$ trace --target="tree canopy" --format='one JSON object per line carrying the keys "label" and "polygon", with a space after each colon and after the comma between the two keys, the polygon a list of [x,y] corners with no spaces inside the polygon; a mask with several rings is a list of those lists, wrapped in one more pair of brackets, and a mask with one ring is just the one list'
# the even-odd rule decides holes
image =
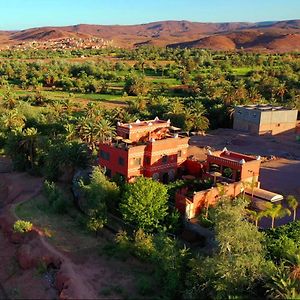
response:
{"label": "tree canopy", "polygon": [[161,227],[161,223],[167,215],[168,204],[167,203],[168,198],[167,187],[161,183],[148,178],[138,177],[134,183],[126,185],[124,195],[120,207],[124,219],[140,228],[150,232],[158,229]]}

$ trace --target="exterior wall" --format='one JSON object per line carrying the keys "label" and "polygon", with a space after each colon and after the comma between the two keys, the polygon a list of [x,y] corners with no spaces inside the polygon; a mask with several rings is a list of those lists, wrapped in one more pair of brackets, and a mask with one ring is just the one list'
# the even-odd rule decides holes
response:
{"label": "exterior wall", "polygon": [[182,167],[187,158],[187,152],[189,137],[183,138],[170,138],[156,141],[148,144],[145,155],[148,159],[148,163],[144,164],[144,175],[148,177],[153,177],[154,179],[167,180],[173,180],[177,172],[179,167]]}
{"label": "exterior wall", "polygon": [[[188,214],[188,219],[193,218],[199,214],[203,208],[214,205],[219,201],[220,197],[220,192],[217,187],[215,187],[210,189],[202,191],[196,193],[191,197],[187,197],[187,189],[182,189],[177,192],[175,198],[175,207],[183,214]],[[236,197],[241,193],[243,186],[241,182],[236,182],[225,186],[225,194],[230,197]]]}
{"label": "exterior wall", "polygon": [[268,109],[268,110],[243,107],[236,107],[234,114],[234,118],[233,129],[242,131],[246,131],[253,134],[270,134],[274,135],[295,130],[298,112],[297,110],[288,110],[280,109],[276,110]]}
{"label": "exterior wall", "polygon": [[251,132],[249,133],[257,134],[259,130],[259,127],[261,115],[260,111],[254,110],[252,109],[250,110],[244,107],[237,107],[234,112],[234,118],[233,129],[237,130]]}
{"label": "exterior wall", "polygon": [[297,120],[296,129],[296,134],[299,134],[300,132],[300,119],[298,122]]}
{"label": "exterior wall", "polygon": [[254,161],[246,162],[246,163],[242,165],[241,172],[241,181],[245,181],[252,182],[253,179],[256,183],[259,179],[259,177],[261,161],[259,160],[252,160]]}
{"label": "exterior wall", "polygon": [[131,126],[131,128],[127,125],[121,125],[117,127],[117,135],[118,135],[126,139],[130,139],[131,141],[136,142],[143,138],[147,137],[148,134],[152,132],[161,128],[166,128],[171,127],[169,123],[165,121],[156,121],[150,122],[152,121],[149,122],[153,124],[151,125],[144,125],[144,122],[141,123],[141,125],[133,123]]}
{"label": "exterior wall", "polygon": [[[239,171],[241,172],[241,178],[238,180],[245,181],[249,181],[253,179],[254,176],[255,181],[259,181],[258,180],[260,169],[261,161],[259,160],[252,159],[251,161],[247,161],[243,164],[242,164],[238,161],[233,161],[222,157],[211,155],[207,155],[207,167],[209,168],[210,163],[211,164],[216,164],[220,166],[222,171],[222,169],[227,167],[232,169],[233,171],[233,180],[236,180],[236,172]],[[238,156],[237,159],[245,159],[246,157],[247,156],[240,155],[237,153],[233,154],[237,156]]]}
{"label": "exterior wall", "polygon": [[204,163],[202,163],[196,160],[187,159],[185,165],[186,169],[186,173],[190,175],[197,177],[195,178],[202,177],[204,170],[205,166]]}
{"label": "exterior wall", "polygon": [[[187,151],[189,138],[187,137],[183,138],[179,137],[177,138],[169,138],[137,146],[129,146],[127,149],[119,148],[115,145],[101,144],[100,147],[99,164],[111,171],[111,176],[118,174],[123,175],[128,181],[132,181],[135,177],[143,175],[146,177],[152,177],[155,179],[165,181],[173,180],[178,172],[178,168],[183,166],[187,158]],[[101,156],[101,151],[104,151],[109,154],[109,160],[105,159]],[[124,164],[120,165],[119,158],[123,158]]]}
{"label": "exterior wall", "polygon": [[[143,169],[143,167],[145,163],[145,155],[146,145],[142,145],[138,146],[134,146],[129,148],[128,151],[128,173],[127,175],[128,181],[132,181],[136,177],[141,176],[144,174]],[[136,162],[140,159],[141,163],[139,166]]]}
{"label": "exterior wall", "polygon": [[[111,170],[111,176],[115,176],[117,174],[123,175],[125,177],[129,176],[128,175],[128,151],[124,149],[118,148],[112,145],[106,144],[100,144],[99,148],[101,153],[101,150],[107,152],[105,153],[109,153],[109,160],[107,160],[101,157],[101,154],[99,156],[99,162],[100,166],[104,167],[109,170]],[[119,162],[119,158],[123,158],[124,163],[122,166]]]}

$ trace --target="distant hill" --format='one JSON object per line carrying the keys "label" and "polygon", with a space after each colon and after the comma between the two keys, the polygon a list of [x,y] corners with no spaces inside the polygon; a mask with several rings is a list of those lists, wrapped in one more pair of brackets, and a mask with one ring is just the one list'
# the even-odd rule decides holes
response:
{"label": "distant hill", "polygon": [[47,27],[35,28],[12,32],[6,31],[0,31],[0,43],[3,45],[9,45],[32,41],[54,41],[69,38],[91,38],[95,37],[113,41],[112,45],[119,47],[125,47],[129,48],[144,45],[150,45],[164,47],[189,47],[204,48],[216,50],[234,50],[239,49],[278,52],[282,52],[300,50],[300,20],[289,20],[287,21],[272,21],[253,23],[238,22],[236,23],[206,23],[183,21],[165,21],[136,25],[95,25],[81,24],[72,26],[58,27]]}

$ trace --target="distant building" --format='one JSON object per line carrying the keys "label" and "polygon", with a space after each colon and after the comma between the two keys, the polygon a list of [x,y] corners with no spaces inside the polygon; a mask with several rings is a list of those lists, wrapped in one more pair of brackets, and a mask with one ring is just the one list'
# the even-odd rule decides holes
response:
{"label": "distant building", "polygon": [[254,134],[262,135],[267,134],[273,135],[290,132],[295,132],[296,124],[297,120],[298,110],[292,109],[288,109],[280,106],[264,105],[248,105],[244,106],[236,106],[234,113],[234,120],[233,129],[237,130],[244,131]]}
{"label": "distant building", "polygon": [[107,176],[112,177],[118,175],[126,179],[126,181],[132,181],[136,177],[140,176],[151,177],[156,180],[159,180],[166,183],[174,179],[182,167],[183,170],[187,157],[187,153],[189,137],[185,135],[180,134],[180,129],[171,126],[170,121],[159,120],[157,117],[155,120],[145,121],[137,121],[133,123],[118,123],[117,128],[117,136],[110,143],[101,143],[99,146],[99,164],[106,169]]}

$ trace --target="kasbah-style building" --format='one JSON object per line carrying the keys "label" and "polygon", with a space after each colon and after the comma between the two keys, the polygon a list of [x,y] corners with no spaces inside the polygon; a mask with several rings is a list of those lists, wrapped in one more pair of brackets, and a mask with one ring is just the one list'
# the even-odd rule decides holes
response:
{"label": "kasbah-style building", "polygon": [[[201,162],[188,157],[189,137],[186,133],[182,133],[180,128],[171,126],[170,120],[166,121],[155,118],[154,120],[144,121],[138,120],[132,123],[117,123],[117,135],[113,140],[99,144],[99,163],[101,167],[105,168],[107,177],[121,176],[128,182],[133,182],[138,175],[148,177],[167,183],[178,178],[205,180],[209,178],[212,186],[208,189],[198,190],[190,186],[185,187],[178,190],[175,197],[175,207],[189,219],[196,217],[204,207],[214,205],[220,198],[221,194],[231,197],[235,197],[243,192],[252,196],[252,199],[265,200],[273,202],[283,200],[282,196],[260,188],[259,176],[261,161],[260,157],[254,157],[230,151],[225,148],[221,151],[208,151],[206,160]],[[222,192],[220,187],[217,183],[221,183]]]}

